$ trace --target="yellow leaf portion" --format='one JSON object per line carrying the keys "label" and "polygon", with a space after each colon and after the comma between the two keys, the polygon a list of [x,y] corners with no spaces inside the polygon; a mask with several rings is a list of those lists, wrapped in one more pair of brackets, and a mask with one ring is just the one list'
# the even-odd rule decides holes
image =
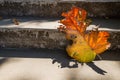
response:
{"label": "yellow leaf portion", "polygon": [[[67,46],[66,50],[68,54],[68,55],[77,60],[81,62],[90,62],[94,60],[96,55],[96,54],[93,50],[92,51],[90,47],[84,39],[83,36],[80,35],[79,32],[74,30],[75,31],[71,30],[68,30],[66,36],[66,37],[68,40],[72,40],[74,42],[72,43],[74,44]],[[71,37],[71,36],[75,36],[76,37]]]}

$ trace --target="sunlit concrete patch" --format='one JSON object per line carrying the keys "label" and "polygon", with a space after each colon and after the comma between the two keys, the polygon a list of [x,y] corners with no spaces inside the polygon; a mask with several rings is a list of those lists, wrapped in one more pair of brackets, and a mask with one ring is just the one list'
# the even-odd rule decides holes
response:
{"label": "sunlit concrete patch", "polygon": [[101,26],[101,27],[98,25],[92,25],[94,24],[90,25],[87,29],[88,30],[92,30],[94,28],[98,27],[98,30],[107,31],[116,31],[120,32],[120,29],[117,29],[105,28]]}
{"label": "sunlit concrete patch", "polygon": [[[0,55],[2,58],[0,59],[0,63],[3,58],[7,60],[1,63],[0,64],[0,80],[109,80],[119,80],[120,78],[119,76],[120,72],[120,65],[119,52],[115,52],[115,50],[111,57],[111,55],[103,56],[103,60],[96,60],[91,63],[89,63],[81,65],[81,63],[79,63],[67,56],[66,55],[65,51],[57,50],[46,50],[48,49],[42,50],[23,49],[2,49],[4,50],[0,50]],[[103,53],[105,54],[112,54],[107,52],[109,53]],[[114,55],[118,55],[119,56],[114,56]],[[73,65],[76,64],[77,66]],[[74,67],[69,67],[72,66]]]}
{"label": "sunlit concrete patch", "polygon": [[[89,66],[85,64],[82,67],[80,63],[78,63],[78,67],[76,68],[63,68],[57,67],[61,64],[57,63],[53,64],[52,63],[51,59],[44,59],[38,58],[40,59],[26,58],[16,58],[17,61],[16,62],[12,62],[12,61],[7,63],[7,64],[0,67],[0,80],[74,80],[72,79],[77,80],[101,80],[99,79],[106,80],[119,80],[120,78],[119,76],[120,72],[120,61],[94,61],[95,66],[93,65]],[[102,70],[104,74],[103,76],[102,74]],[[96,68],[96,66],[99,68],[99,69]],[[13,59],[15,58],[10,58]],[[60,57],[62,57],[61,55]],[[96,69],[96,72],[95,70]],[[98,70],[98,73],[97,71]]]}
{"label": "sunlit concrete patch", "polygon": [[[1,74],[0,79],[3,80],[25,80],[23,79],[28,80],[47,80],[51,79],[55,80],[58,79],[56,80],[61,80],[63,75],[64,75],[63,73],[61,76],[61,72],[64,73],[58,69],[58,67],[54,65],[52,66],[51,66],[52,64],[50,59],[28,59],[22,58],[24,59],[17,59],[22,61],[14,63],[9,63],[3,66],[0,70],[0,76]],[[58,70],[56,73],[56,69]],[[6,76],[7,74],[7,78]]]}
{"label": "sunlit concrete patch", "polygon": [[46,19],[44,20],[45,19],[31,18],[18,18],[17,20],[19,21],[19,25],[15,25],[12,20],[14,19],[11,18],[6,19],[0,20],[0,28],[30,28],[43,29],[57,29],[57,27],[61,24],[57,22],[59,22],[59,20]]}
{"label": "sunlit concrete patch", "polygon": [[[19,25],[15,25],[12,20],[13,20],[12,18],[8,18],[1,20],[0,21],[0,28],[26,28],[41,29],[58,29],[56,28],[60,26],[58,25],[62,25],[59,23],[60,19],[48,19],[36,18],[32,18],[28,17],[28,18],[23,17],[19,18],[21,17],[17,18],[15,18],[19,21]],[[93,23],[86,29],[89,30],[90,30],[94,27],[99,25],[99,30],[115,31],[120,31],[120,22],[119,24],[120,20],[120,19],[105,19],[97,18],[93,18],[93,22],[92,20]]]}

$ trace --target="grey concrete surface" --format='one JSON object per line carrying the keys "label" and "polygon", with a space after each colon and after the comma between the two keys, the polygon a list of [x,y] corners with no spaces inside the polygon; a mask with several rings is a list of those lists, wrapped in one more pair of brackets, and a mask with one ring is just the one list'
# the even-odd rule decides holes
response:
{"label": "grey concrete surface", "polygon": [[69,2],[74,1],[78,1],[91,2],[119,2],[120,0],[0,0],[1,3],[4,3],[5,1],[12,2],[24,2],[22,3],[27,2],[35,3],[38,2],[42,2],[40,3],[44,2],[45,4],[50,3],[57,2],[61,2],[68,1]]}
{"label": "grey concrete surface", "polygon": [[0,16],[29,16],[46,17],[50,17],[55,18],[56,16],[56,18],[60,17],[61,13],[66,11],[70,10],[72,6],[77,6],[83,8],[88,11],[88,16],[93,17],[120,17],[120,7],[119,9],[120,4],[120,0],[0,0]]}
{"label": "grey concrete surface", "polygon": [[38,49],[11,49],[13,48],[6,49],[0,49],[0,80],[120,80],[119,73],[120,75],[120,57],[119,52],[115,51],[105,52],[105,53],[101,55],[103,59],[104,60],[96,60],[91,63],[89,63],[82,65],[69,57],[67,55],[64,50],[56,50]]}

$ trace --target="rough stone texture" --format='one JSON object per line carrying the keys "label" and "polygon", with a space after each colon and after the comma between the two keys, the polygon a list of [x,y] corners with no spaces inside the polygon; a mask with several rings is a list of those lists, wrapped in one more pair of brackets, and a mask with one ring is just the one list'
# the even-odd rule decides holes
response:
{"label": "rough stone texture", "polygon": [[116,50],[116,49],[120,50],[120,32],[110,32],[111,36],[110,35],[111,48],[112,50]]}
{"label": "rough stone texture", "polygon": [[75,5],[76,6],[86,9],[88,11],[88,15],[91,17],[120,17],[120,2],[115,1],[111,2],[106,0],[108,2],[101,2],[97,1],[99,2],[94,1],[92,2],[83,0],[75,1],[56,0],[57,1],[53,0],[46,0],[48,1],[40,0],[34,0],[36,1],[30,0],[5,0],[0,2],[0,15],[3,16],[29,16],[46,17],[53,17],[51,18],[56,17],[62,17],[60,16],[62,12],[70,10],[71,7]]}
{"label": "rough stone texture", "polygon": [[[59,32],[56,30],[49,30],[33,29],[14,29],[16,28],[12,29],[2,28],[0,30],[0,45],[1,47],[10,48],[42,48],[55,49],[53,48],[61,49],[65,49],[66,46],[68,41],[66,41],[65,36],[63,33]],[[110,36],[111,35],[109,40],[111,44],[111,46],[110,50],[119,50],[120,48],[120,32],[110,32]]]}
{"label": "rough stone texture", "polygon": [[0,46],[3,47],[24,47],[28,48],[26,47],[33,48],[63,48],[64,45],[65,47],[65,39],[62,33],[58,33],[57,31],[53,30],[45,30],[29,29],[1,29],[0,32]]}

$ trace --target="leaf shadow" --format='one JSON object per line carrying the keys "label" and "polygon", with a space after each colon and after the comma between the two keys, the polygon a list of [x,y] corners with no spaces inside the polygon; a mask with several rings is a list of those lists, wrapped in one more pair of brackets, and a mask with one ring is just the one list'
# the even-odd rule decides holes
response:
{"label": "leaf shadow", "polygon": [[[69,59],[67,57],[65,61],[59,59],[59,60],[54,58],[52,62],[52,64],[58,63],[61,64],[57,67],[63,68],[67,68],[65,67],[70,68],[78,68],[78,62],[75,60],[71,59],[67,60]],[[70,65],[70,63],[71,62],[74,64]]]}
{"label": "leaf shadow", "polygon": [[1,66],[8,61],[8,58],[0,58],[0,66]]}
{"label": "leaf shadow", "polygon": [[104,75],[106,74],[104,73],[108,73],[106,71],[100,68],[96,65],[95,66],[94,62],[88,62],[90,63],[86,63],[91,69],[92,67],[92,71],[93,70],[99,74]]}

